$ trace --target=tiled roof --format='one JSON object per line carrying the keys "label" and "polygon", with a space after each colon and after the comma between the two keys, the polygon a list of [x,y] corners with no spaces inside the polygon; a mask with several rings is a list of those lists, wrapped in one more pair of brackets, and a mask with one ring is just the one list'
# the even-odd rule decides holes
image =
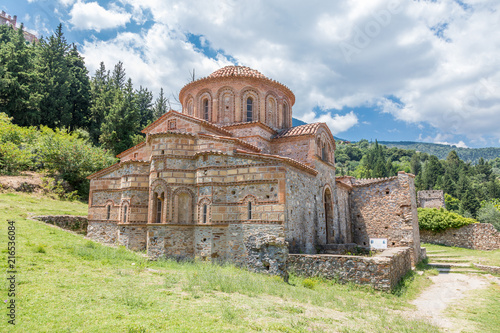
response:
{"label": "tiled roof", "polygon": [[321,124],[322,123],[314,123],[310,124],[307,124],[294,127],[285,130],[279,133],[274,137],[275,139],[279,138],[290,137],[315,134]]}
{"label": "tiled roof", "polygon": [[253,77],[258,78],[269,79],[258,71],[245,66],[226,66],[214,72],[208,76],[209,78],[226,77],[240,76],[247,77]]}

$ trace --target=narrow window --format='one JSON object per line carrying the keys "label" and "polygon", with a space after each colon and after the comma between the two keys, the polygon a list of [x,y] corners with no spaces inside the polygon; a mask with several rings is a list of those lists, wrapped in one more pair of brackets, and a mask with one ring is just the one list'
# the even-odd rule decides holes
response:
{"label": "narrow window", "polygon": [[327,158],[326,147],[324,144],[321,149],[321,158],[323,161],[327,161]]}
{"label": "narrow window", "polygon": [[284,128],[288,126],[288,106],[287,104],[283,104],[283,118],[282,127]]}
{"label": "narrow window", "polygon": [[127,221],[127,214],[128,206],[124,206],[123,209],[123,223],[126,223]]}
{"label": "narrow window", "polygon": [[156,223],[161,223],[162,209],[162,201],[160,197],[158,197],[157,200],[157,204],[156,219]]}
{"label": "narrow window", "polygon": [[208,99],[205,99],[203,102],[204,119],[204,120],[209,121],[209,104]]}
{"label": "narrow window", "polygon": [[248,203],[248,219],[251,220],[252,218],[252,203],[250,200]]}
{"label": "narrow window", "polygon": [[203,222],[203,223],[207,223],[207,212],[208,208],[206,204],[204,204],[203,207],[203,215],[202,213],[203,219],[202,218]]}
{"label": "narrow window", "polygon": [[110,218],[111,207],[109,204],[107,207],[107,218],[105,219],[109,220]]}
{"label": "narrow window", "polygon": [[247,122],[251,122],[253,119],[253,102],[252,98],[248,98],[247,101]]}

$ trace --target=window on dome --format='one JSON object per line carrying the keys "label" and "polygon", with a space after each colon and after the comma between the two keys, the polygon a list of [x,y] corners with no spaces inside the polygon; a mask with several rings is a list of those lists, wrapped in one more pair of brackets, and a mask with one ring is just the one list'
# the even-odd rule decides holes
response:
{"label": "window on dome", "polygon": [[203,116],[204,120],[209,121],[209,103],[208,99],[204,99],[206,100],[203,100]]}
{"label": "window on dome", "polygon": [[253,119],[253,102],[252,98],[248,98],[247,101],[247,122],[251,122]]}

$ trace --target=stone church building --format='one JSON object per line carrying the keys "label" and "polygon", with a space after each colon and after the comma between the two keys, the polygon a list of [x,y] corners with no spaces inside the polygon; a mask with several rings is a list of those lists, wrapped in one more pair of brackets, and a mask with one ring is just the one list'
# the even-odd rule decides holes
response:
{"label": "stone church building", "polygon": [[143,130],[145,141],[119,154],[120,162],[90,176],[89,219],[88,236],[100,241],[120,244],[132,249],[145,250],[151,258],[166,256],[228,260],[261,271],[279,272],[286,261],[287,253],[314,253],[346,247],[355,244],[369,248],[371,239],[386,239],[388,247],[411,247],[414,264],[420,257],[420,247],[413,176],[403,172],[394,177],[379,179],[358,179],[335,176],[335,141],[326,123],[316,123],[292,127],[292,110],[295,100],[293,92],[284,85],[250,68],[241,66],[227,66],[184,86],[179,95],[182,112],[170,111]]}

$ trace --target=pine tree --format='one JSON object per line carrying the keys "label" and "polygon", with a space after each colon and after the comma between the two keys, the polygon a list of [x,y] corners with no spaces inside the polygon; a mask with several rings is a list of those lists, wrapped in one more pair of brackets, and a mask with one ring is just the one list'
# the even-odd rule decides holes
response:
{"label": "pine tree", "polygon": [[418,154],[416,153],[412,155],[410,162],[411,172],[416,176],[420,173],[421,169],[421,162]]}
{"label": "pine tree", "polygon": [[428,190],[433,189],[437,181],[438,176],[444,173],[443,167],[440,162],[436,156],[431,155],[429,159],[424,168],[422,179],[422,185],[424,189]]}
{"label": "pine tree", "polygon": [[70,66],[66,57],[69,47],[63,34],[62,29],[62,24],[59,24],[54,35],[50,36],[46,41],[44,38],[40,39],[40,44],[38,56],[38,70],[41,80],[41,99],[40,103],[41,123],[50,127],[69,127],[72,120],[70,99],[69,97],[70,93],[71,79]]}
{"label": "pine tree", "polygon": [[138,131],[139,121],[139,113],[136,107],[135,95],[134,93],[131,79],[128,79],[123,91],[117,89],[113,89],[113,102],[109,111],[105,118],[104,122],[102,123],[100,141],[104,147],[111,150],[115,153],[121,152],[133,146],[134,138]]}
{"label": "pine tree", "polygon": [[103,121],[108,113],[113,99],[113,93],[111,88],[109,76],[110,76],[109,71],[106,71],[105,64],[101,61],[99,69],[96,70],[95,74],[91,79],[90,83],[91,89],[91,104],[88,122],[89,134],[91,139],[94,144],[97,144],[101,135],[101,128]]}
{"label": "pine tree", "polygon": [[164,114],[169,111],[168,103],[169,103],[168,99],[164,97],[164,95],[163,88],[161,88],[159,97],[157,98],[153,107],[153,112],[154,120],[158,119],[159,118]]}
{"label": "pine tree", "polygon": [[70,88],[69,101],[71,105],[71,111],[72,117],[70,125],[70,129],[73,130],[77,128],[87,128],[90,109],[90,89],[91,91],[90,82],[88,76],[88,71],[85,65],[83,58],[79,53],[74,43],[68,55],[68,60],[70,67],[71,81]]}
{"label": "pine tree", "polygon": [[126,79],[126,75],[125,70],[121,61],[119,61],[115,66],[111,76],[111,83],[115,89],[122,89],[125,87]]}
{"label": "pine tree", "polygon": [[36,46],[25,41],[22,26],[16,31],[11,27],[7,25],[0,25],[0,109],[13,118],[14,123],[22,126],[37,125],[40,120],[39,102],[41,97],[39,93],[39,84],[38,73],[34,70],[35,50]]}
{"label": "pine tree", "polygon": [[148,89],[141,86],[136,92],[136,100],[137,108],[139,112],[140,116],[140,129],[144,128],[152,122],[154,117],[153,112],[153,104],[152,102],[153,96],[152,92],[148,91]]}

